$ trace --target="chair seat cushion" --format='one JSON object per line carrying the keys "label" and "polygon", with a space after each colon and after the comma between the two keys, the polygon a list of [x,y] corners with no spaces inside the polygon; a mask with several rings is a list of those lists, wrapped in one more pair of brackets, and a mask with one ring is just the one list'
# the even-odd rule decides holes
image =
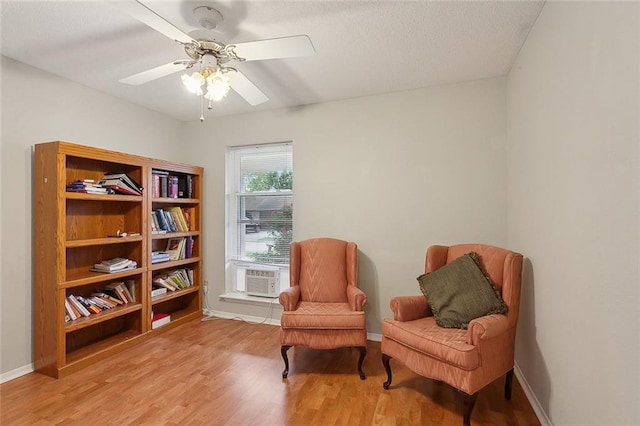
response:
{"label": "chair seat cushion", "polygon": [[281,326],[283,329],[292,328],[315,329],[365,329],[365,316],[363,311],[352,311],[347,303],[326,303],[306,302],[304,301],[299,303],[297,309],[293,311],[283,311],[281,319]]}
{"label": "chair seat cushion", "polygon": [[465,370],[473,370],[479,366],[479,355],[476,347],[467,343],[468,331],[460,329],[451,329],[438,326],[434,317],[430,316],[411,321],[402,322],[390,319],[385,319],[382,328],[383,337],[393,340],[411,350],[416,351]]}

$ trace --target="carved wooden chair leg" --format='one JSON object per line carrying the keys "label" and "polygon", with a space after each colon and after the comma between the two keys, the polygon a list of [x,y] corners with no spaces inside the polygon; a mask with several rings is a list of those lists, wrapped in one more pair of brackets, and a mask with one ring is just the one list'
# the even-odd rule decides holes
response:
{"label": "carved wooden chair leg", "polygon": [[462,391],[459,391],[462,397],[463,401],[463,426],[471,426],[471,421],[470,423],[471,414],[475,405],[478,394],[478,392],[474,393],[475,394],[470,395]]}
{"label": "carved wooden chair leg", "polygon": [[383,383],[383,388],[387,390],[388,390],[392,381],[392,373],[390,365],[390,361],[391,357],[383,353],[382,356],[382,362],[384,367],[387,374],[387,381]]}
{"label": "carved wooden chair leg", "polygon": [[512,392],[512,386],[514,373],[514,369],[510,369],[506,374],[505,387],[505,399],[507,400],[511,400]]}
{"label": "carved wooden chair leg", "polygon": [[290,345],[282,345],[281,348],[281,354],[285,364],[285,368],[282,373],[282,378],[285,379],[287,378],[289,369],[289,364],[288,357],[286,352],[293,346]]}
{"label": "carved wooden chair leg", "polygon": [[361,380],[364,380],[366,377],[362,369],[363,362],[366,355],[366,347],[357,347],[360,353],[358,363],[358,369],[359,375]]}

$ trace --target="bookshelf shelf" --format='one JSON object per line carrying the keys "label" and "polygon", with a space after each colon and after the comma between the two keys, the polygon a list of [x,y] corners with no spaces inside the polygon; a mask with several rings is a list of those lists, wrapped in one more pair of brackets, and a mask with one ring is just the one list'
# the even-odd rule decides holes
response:
{"label": "bookshelf shelf", "polygon": [[164,197],[160,198],[153,198],[152,201],[153,203],[174,204],[199,204],[201,200],[197,199],[187,198],[171,198]]}
{"label": "bookshelf shelf", "polygon": [[165,269],[177,268],[178,267],[195,263],[199,263],[201,261],[200,257],[191,257],[193,258],[188,258],[175,261],[171,261],[156,263],[151,265],[148,269],[151,271],[155,271]]}
{"label": "bookshelf shelf", "polygon": [[139,235],[140,236],[136,236],[117,238],[109,237],[105,238],[83,239],[73,240],[69,240],[65,243],[67,248],[85,247],[92,246],[100,246],[112,244],[120,244],[132,242],[138,242],[143,240],[143,236]]}
{"label": "bookshelf shelf", "polygon": [[128,313],[142,310],[142,304],[139,303],[116,307],[88,317],[83,317],[65,324],[65,332],[68,333],[106,321],[110,320],[114,318],[128,314]]}
{"label": "bookshelf shelf", "polygon": [[[64,142],[49,142],[35,145],[34,168],[34,365],[37,372],[58,378],[102,360],[108,356],[153,336],[158,332],[202,315],[202,262],[201,203],[203,169],[199,167]],[[69,315],[65,304],[75,297],[82,303],[99,293],[107,292],[120,283],[125,283],[136,302],[105,309],[87,316]],[[66,191],[67,184],[74,181],[101,180],[106,174],[123,174],[122,178],[138,182],[143,188],[142,195],[98,194]],[[172,268],[188,268],[192,286],[151,301],[152,276]],[[173,210],[183,215],[182,232],[152,235],[152,212],[156,209]],[[168,246],[172,238],[186,238],[192,258],[151,265],[152,251]],[[138,268],[110,274],[90,271],[94,264],[118,257],[127,258],[136,261]],[[154,197],[155,177],[159,174],[170,177],[180,188],[179,196],[190,198]],[[152,310],[169,314],[172,320],[167,326],[152,330]],[[119,231],[131,234],[126,237],[114,237]]]}
{"label": "bookshelf shelf", "polygon": [[98,354],[102,353],[108,350],[112,350],[123,344],[127,343],[131,344],[142,335],[139,333],[131,330],[127,330],[120,333],[105,338],[76,350],[67,353],[66,358],[66,364],[71,365],[83,361],[90,360]]}
{"label": "bookshelf shelf", "polygon": [[90,194],[78,192],[65,192],[65,198],[75,200],[97,201],[120,202],[128,202],[141,203],[144,201],[142,196],[125,195],[117,194]]}
{"label": "bookshelf shelf", "polygon": [[171,314],[172,316],[172,323],[187,321],[191,320],[193,317],[193,315],[191,311],[186,309],[182,309],[184,310],[175,311]]}
{"label": "bookshelf shelf", "polygon": [[155,240],[167,239],[177,237],[197,236],[201,235],[199,231],[190,231],[188,232],[176,232],[160,234],[152,234],[151,238]]}
{"label": "bookshelf shelf", "polygon": [[195,287],[190,287],[185,289],[179,290],[172,292],[170,291],[163,295],[152,299],[151,304],[153,305],[165,302],[172,299],[182,297],[187,294],[197,292],[200,290]]}
{"label": "bookshelf shelf", "polygon": [[71,288],[90,284],[117,281],[122,280],[120,279],[140,274],[143,272],[142,268],[137,268],[135,269],[127,270],[122,272],[112,273],[105,273],[88,271],[71,276],[69,280],[60,282],[59,284],[59,288]]}

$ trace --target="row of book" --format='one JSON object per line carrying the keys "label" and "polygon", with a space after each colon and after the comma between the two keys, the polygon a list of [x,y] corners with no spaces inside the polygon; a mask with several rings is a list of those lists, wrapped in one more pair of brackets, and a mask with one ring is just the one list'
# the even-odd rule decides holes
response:
{"label": "row of book", "polygon": [[172,232],[189,232],[195,228],[191,222],[192,218],[188,210],[178,207],[173,207],[166,209],[162,209],[160,208],[152,211],[151,216],[151,226],[153,234]]}
{"label": "row of book", "polygon": [[152,194],[154,198],[193,198],[193,176],[189,175],[170,175],[168,171],[158,170],[152,170]]}
{"label": "row of book", "polygon": [[178,269],[167,271],[162,271],[164,272],[153,277],[152,284],[152,298],[167,293],[162,291],[153,293],[154,290],[163,288],[169,291],[175,291],[191,287],[194,284],[193,269],[183,268],[185,269]]}
{"label": "row of book", "polygon": [[116,282],[108,284],[102,291],[97,291],[88,296],[82,296],[70,294],[65,300],[65,310],[66,314],[65,319],[66,322],[89,316],[118,306],[136,302],[135,281],[130,280],[126,282]]}
{"label": "row of book", "polygon": [[151,263],[154,264],[170,261],[171,259],[170,254],[164,251],[153,251],[152,254]]}
{"label": "row of book", "polygon": [[116,257],[116,258],[105,260],[95,264],[90,270],[95,272],[108,273],[114,273],[137,268],[137,262],[133,260],[125,258],[120,257]]}

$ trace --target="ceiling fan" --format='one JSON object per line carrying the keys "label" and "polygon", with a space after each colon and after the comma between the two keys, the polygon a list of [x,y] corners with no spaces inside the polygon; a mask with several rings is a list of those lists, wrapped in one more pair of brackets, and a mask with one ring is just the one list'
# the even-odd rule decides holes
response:
{"label": "ceiling fan", "polygon": [[[204,122],[204,99],[209,101],[208,109],[212,109],[211,101],[221,100],[231,88],[253,106],[266,102],[268,97],[244,75],[237,69],[227,65],[234,61],[249,61],[309,56],[316,52],[308,35],[301,35],[239,43],[227,44],[211,39],[194,39],[179,29],[139,1],[117,2],[117,5],[131,16],[183,46],[188,59],[174,61],[118,80],[122,83],[133,85],[140,85],[171,74],[198,66],[193,74],[182,75],[182,82],[189,91],[201,97],[201,115],[200,120]],[[222,14],[214,8],[206,5],[194,8],[194,16],[205,29],[211,30],[217,27],[223,20]]]}

